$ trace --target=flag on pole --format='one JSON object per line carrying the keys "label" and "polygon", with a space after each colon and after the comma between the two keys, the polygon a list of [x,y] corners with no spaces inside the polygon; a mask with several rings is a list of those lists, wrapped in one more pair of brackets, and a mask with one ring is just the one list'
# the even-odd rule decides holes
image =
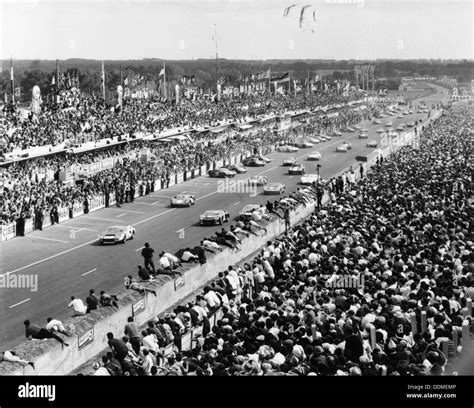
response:
{"label": "flag on pole", "polygon": [[105,78],[104,63],[102,59],[102,68],[101,83],[103,98],[105,101]]}
{"label": "flag on pole", "polygon": [[51,85],[55,85],[56,83],[55,77],[54,74],[51,81]]}
{"label": "flag on pole", "polygon": [[165,68],[162,68],[159,74],[160,77],[165,75]]}

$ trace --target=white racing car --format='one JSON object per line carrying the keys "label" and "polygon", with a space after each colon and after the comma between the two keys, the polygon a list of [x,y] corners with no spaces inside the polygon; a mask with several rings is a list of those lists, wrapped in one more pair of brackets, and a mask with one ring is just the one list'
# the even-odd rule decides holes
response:
{"label": "white racing car", "polygon": [[403,125],[399,125],[398,127],[397,125],[396,131],[400,132],[404,131],[404,127]]}
{"label": "white racing car", "polygon": [[321,160],[322,156],[320,152],[316,152],[314,153],[308,154],[307,160],[310,161],[314,161]]}
{"label": "white racing car", "polygon": [[247,171],[246,167],[241,164],[235,164],[227,166],[228,169],[235,172],[235,173],[240,174],[247,172]]}
{"label": "white racing car", "polygon": [[290,167],[288,173],[290,175],[301,175],[305,174],[305,167],[301,164],[295,164],[295,165]]}
{"label": "white racing car", "polygon": [[414,127],[415,125],[415,123],[413,122],[408,122],[407,125],[407,127]]}
{"label": "white racing car", "polygon": [[292,157],[289,158],[284,160],[282,165],[285,166],[293,166],[296,162],[296,158]]}
{"label": "white racing car", "polygon": [[276,194],[283,194],[285,191],[285,185],[284,185],[281,183],[268,183],[264,188],[264,193],[265,195]]}
{"label": "white racing car", "polygon": [[293,153],[298,151],[299,150],[298,148],[294,146],[285,145],[283,146],[279,146],[275,149],[279,152],[288,153]]}
{"label": "white racing car", "polygon": [[176,196],[172,198],[170,203],[172,207],[180,207],[184,206],[185,207],[189,207],[195,204],[195,196],[190,194],[183,193]]}
{"label": "white racing car", "polygon": [[368,134],[366,133],[361,132],[359,135],[359,139],[366,139],[368,138]]}
{"label": "white racing car", "polygon": [[268,182],[268,180],[266,176],[258,175],[254,175],[248,179],[248,184],[254,186],[263,186],[267,184]]}
{"label": "white racing car", "polygon": [[128,240],[130,240],[134,238],[136,231],[134,227],[129,225],[130,226],[111,226],[106,229],[103,233],[99,234],[99,240],[100,244],[113,244],[120,243],[124,244]]}
{"label": "white racing car", "polygon": [[[318,182],[318,175],[316,174],[307,174],[305,175],[301,176],[299,184],[306,185],[310,185]],[[325,182],[319,175],[319,182],[321,183],[325,183]]]}
{"label": "white racing car", "polygon": [[336,147],[336,151],[339,152],[347,152],[347,150],[348,150],[346,145],[345,144],[341,144]]}
{"label": "white racing car", "polygon": [[388,122],[386,122],[385,125],[387,127],[392,127],[392,122],[390,121]]}
{"label": "white racing car", "polygon": [[230,216],[229,212],[221,210],[209,210],[200,215],[199,221],[200,225],[212,224],[215,225],[222,225],[223,223],[228,221]]}
{"label": "white racing car", "polygon": [[252,217],[252,213],[256,210],[258,210],[260,209],[260,205],[258,204],[249,204],[245,206],[239,212],[239,219],[244,221],[249,219]]}
{"label": "white racing car", "polygon": [[374,148],[377,147],[377,142],[373,140],[369,140],[369,142],[368,140],[366,146],[370,148]]}
{"label": "white racing car", "polygon": [[312,143],[308,141],[298,141],[300,142],[296,142],[295,145],[296,146],[299,148],[310,148],[314,147],[314,143]]}
{"label": "white racing car", "polygon": [[317,144],[321,142],[322,140],[320,138],[316,137],[309,137],[308,140],[310,142]]}
{"label": "white racing car", "polygon": [[342,136],[342,133],[338,131],[334,131],[333,134],[333,135],[338,137]]}
{"label": "white racing car", "polygon": [[376,132],[380,134],[385,132],[385,130],[383,129],[377,129]]}

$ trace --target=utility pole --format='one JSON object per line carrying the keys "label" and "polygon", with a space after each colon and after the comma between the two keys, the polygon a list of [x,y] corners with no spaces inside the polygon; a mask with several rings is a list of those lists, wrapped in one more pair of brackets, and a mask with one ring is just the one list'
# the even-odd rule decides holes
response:
{"label": "utility pole", "polygon": [[216,91],[217,93],[218,77],[218,45],[217,28],[217,24],[214,24],[214,32],[215,50],[215,69],[216,87]]}

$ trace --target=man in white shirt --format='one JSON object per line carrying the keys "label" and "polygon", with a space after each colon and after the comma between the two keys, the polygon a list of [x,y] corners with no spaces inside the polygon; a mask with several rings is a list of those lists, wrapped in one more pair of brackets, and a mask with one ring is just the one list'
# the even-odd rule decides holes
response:
{"label": "man in white shirt", "polygon": [[146,347],[144,350],[143,348],[144,359],[142,365],[143,370],[145,375],[149,376],[150,374],[151,376],[151,369],[153,366],[153,360],[150,354],[150,352]]}
{"label": "man in white shirt", "polygon": [[203,296],[207,303],[209,308],[213,311],[214,310],[218,307],[219,307],[221,303],[215,292],[211,289],[211,288],[207,287],[204,290],[204,294]]}
{"label": "man in white shirt", "polygon": [[207,240],[209,239],[203,239],[205,240],[201,241],[201,246],[205,248],[204,249],[214,253],[217,252],[222,251],[222,247],[220,245],[213,241]]}
{"label": "man in white shirt", "polygon": [[101,366],[99,362],[97,361],[93,363],[93,367],[95,371],[93,374],[95,376],[110,376],[110,374],[108,370],[105,367]]}
{"label": "man in white shirt", "polygon": [[52,332],[58,332],[63,334],[69,337],[69,335],[66,331],[62,322],[56,319],[51,319],[53,318],[49,317],[48,316],[47,321],[46,329]]}
{"label": "man in white shirt", "polygon": [[68,305],[68,308],[73,307],[74,312],[74,316],[81,316],[86,314],[87,308],[81,299],[77,299],[73,296],[71,296],[71,301]]}
{"label": "man in white shirt", "polygon": [[199,257],[191,252],[190,252],[189,248],[186,248],[181,257],[182,261],[185,262],[192,262],[190,261],[198,260]]}
{"label": "man in white shirt", "polygon": [[151,350],[156,353],[159,349],[159,345],[155,335],[152,333],[145,330],[143,330],[142,333],[143,338],[142,339],[142,343],[145,348],[149,350]]}
{"label": "man in white shirt", "polygon": [[171,269],[171,264],[168,258],[164,254],[159,258],[160,269],[169,270]]}

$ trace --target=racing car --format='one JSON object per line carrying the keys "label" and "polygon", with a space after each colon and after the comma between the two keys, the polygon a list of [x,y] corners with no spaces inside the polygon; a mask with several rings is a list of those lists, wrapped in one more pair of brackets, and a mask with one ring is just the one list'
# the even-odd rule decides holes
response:
{"label": "racing car", "polygon": [[248,184],[250,185],[259,186],[263,186],[267,184],[268,182],[268,180],[266,176],[258,175],[254,175],[248,179]]}
{"label": "racing car", "polygon": [[299,184],[306,185],[310,185],[314,183],[317,183],[319,177],[319,182],[324,183],[324,179],[323,181],[322,178],[316,174],[304,174],[300,179],[300,180]]}
{"label": "racing car", "polygon": [[254,157],[250,157],[243,160],[242,163],[244,166],[253,167],[258,167],[265,166],[266,164],[266,162],[258,158]]}
{"label": "racing car", "polygon": [[130,226],[119,226],[115,225],[117,226],[112,226],[108,227],[105,231],[99,234],[99,240],[100,244],[113,244],[120,243],[124,244],[128,240],[130,240],[134,238],[136,231],[134,227],[129,225]]}
{"label": "racing car", "polygon": [[369,142],[368,140],[366,146],[370,148],[374,148],[377,147],[377,142],[373,140],[369,140]]}
{"label": "racing car", "polygon": [[368,134],[366,133],[361,132],[359,135],[359,139],[366,139],[368,138]]}
{"label": "racing car", "polygon": [[279,152],[288,153],[293,153],[298,151],[299,149],[296,147],[294,146],[284,145],[283,146],[279,146],[275,149]]}
{"label": "racing car", "polygon": [[320,160],[322,157],[322,156],[320,152],[316,152],[314,153],[308,154],[307,160],[310,161]]}
{"label": "racing car", "polygon": [[298,141],[300,142],[296,142],[295,145],[296,146],[299,148],[310,148],[314,147],[314,143],[312,143],[308,141]]}
{"label": "racing car", "polygon": [[295,164],[295,165],[290,167],[288,173],[290,175],[301,175],[305,174],[305,167],[301,164]]}
{"label": "racing car", "polygon": [[170,203],[172,207],[180,207],[182,206],[189,207],[195,204],[195,196],[190,194],[184,193],[176,196],[172,198]]}
{"label": "racing car", "polygon": [[296,162],[296,158],[292,157],[289,158],[284,160],[282,165],[285,166],[293,166]]}
{"label": "racing car", "polygon": [[220,178],[235,177],[235,176],[237,173],[226,168],[222,167],[222,168],[211,170],[208,171],[208,173],[209,177],[216,178]]}
{"label": "racing car", "polygon": [[205,211],[202,215],[200,215],[199,221],[200,225],[212,224],[217,225],[222,225],[223,223],[228,221],[230,216],[229,212],[221,210],[207,210],[209,211]]}
{"label": "racing car", "polygon": [[239,212],[239,220],[240,220],[244,221],[249,219],[252,217],[252,213],[256,210],[258,210],[260,209],[260,205],[258,204],[249,204],[245,206]]}
{"label": "racing car", "polygon": [[247,171],[247,170],[243,165],[239,164],[235,164],[227,166],[227,170],[228,169],[237,173],[238,174],[246,173]]}
{"label": "racing car", "polygon": [[281,183],[268,183],[264,188],[264,193],[265,195],[276,194],[283,194],[285,190],[285,185],[284,185]]}

